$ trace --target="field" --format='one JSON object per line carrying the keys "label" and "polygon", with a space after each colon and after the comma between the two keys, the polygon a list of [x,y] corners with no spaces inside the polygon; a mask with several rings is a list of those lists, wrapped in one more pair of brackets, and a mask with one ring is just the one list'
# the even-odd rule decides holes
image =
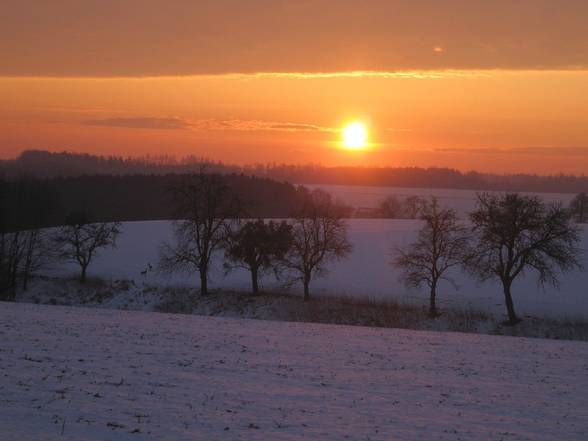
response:
{"label": "field", "polygon": [[585,440],[588,436],[588,411],[585,394],[588,387],[588,347],[586,343],[475,335],[229,319],[164,314],[2,303],[0,307],[1,338],[0,353],[0,438],[8,440],[162,440],[268,439],[375,440]]}
{"label": "field", "polygon": [[[401,200],[408,196],[417,196],[427,198],[433,196],[439,199],[443,205],[455,209],[461,216],[465,216],[476,207],[477,192],[472,190],[433,188],[392,187],[372,186],[328,185],[307,185],[307,187],[322,189],[332,194],[346,203],[354,207],[371,208],[375,208],[381,200],[387,196],[392,195]],[[537,193],[519,192],[522,194],[532,196],[537,196],[547,202],[561,203],[566,207],[575,195],[568,193]]]}

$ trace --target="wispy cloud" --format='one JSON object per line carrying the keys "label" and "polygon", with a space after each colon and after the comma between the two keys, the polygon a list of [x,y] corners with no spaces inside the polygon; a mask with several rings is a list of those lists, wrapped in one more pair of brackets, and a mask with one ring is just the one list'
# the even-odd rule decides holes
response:
{"label": "wispy cloud", "polygon": [[84,125],[101,126],[142,129],[187,129],[191,126],[188,122],[180,118],[139,117],[115,117],[117,118],[112,118],[88,120],[83,122]]}
{"label": "wispy cloud", "polygon": [[406,128],[394,128],[393,127],[385,129],[390,132],[398,133],[405,132],[412,132],[413,130],[414,129]]}
{"label": "wispy cloud", "polygon": [[275,131],[298,132],[330,132],[337,130],[329,127],[311,124],[287,122],[256,120],[228,119],[204,119],[191,122],[190,127],[196,130],[227,130],[250,131]]}
{"label": "wispy cloud", "polygon": [[358,70],[356,71],[320,72],[274,72],[244,73],[224,74],[223,76],[243,80],[260,78],[293,79],[322,79],[345,78],[363,78],[386,79],[436,79],[459,78],[473,78],[488,77],[492,75],[491,72],[479,70],[428,70],[386,71],[364,70]]}
{"label": "wispy cloud", "polygon": [[335,132],[339,129],[312,124],[288,122],[256,120],[230,119],[210,119],[190,120],[174,117],[113,117],[115,118],[96,119],[84,121],[82,124],[86,125],[141,129],[165,129],[188,130],[212,130],[259,131],[306,132]]}
{"label": "wispy cloud", "polygon": [[543,155],[588,156],[588,146],[586,147],[526,147],[504,148],[439,148],[434,150],[438,152],[453,153],[493,154],[505,154],[510,155],[514,154],[529,155]]}

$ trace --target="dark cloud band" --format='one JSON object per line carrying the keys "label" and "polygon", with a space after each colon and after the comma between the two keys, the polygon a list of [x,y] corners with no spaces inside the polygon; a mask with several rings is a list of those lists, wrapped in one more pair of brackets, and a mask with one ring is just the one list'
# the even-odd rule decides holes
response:
{"label": "dark cloud band", "polygon": [[95,76],[99,77],[185,75],[273,72],[329,73],[358,71],[393,72],[412,70],[541,69],[588,69],[588,41],[586,34],[588,7],[586,0],[569,0],[558,2],[551,0],[405,0],[389,1],[315,0],[311,2],[262,0],[255,1],[227,0],[188,2],[170,2],[166,0],[87,0],[38,1],[5,2],[0,15],[0,76]]}

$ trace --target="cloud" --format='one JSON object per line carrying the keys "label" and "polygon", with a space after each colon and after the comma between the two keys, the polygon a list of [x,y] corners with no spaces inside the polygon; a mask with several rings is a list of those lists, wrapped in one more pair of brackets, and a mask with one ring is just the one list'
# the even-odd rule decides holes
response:
{"label": "cloud", "polygon": [[112,118],[89,120],[83,122],[84,125],[113,127],[141,129],[178,129],[182,130],[187,129],[191,126],[187,121],[179,118],[140,117],[129,118],[121,117],[114,118]]}
{"label": "cloud", "polygon": [[249,131],[273,131],[296,132],[333,132],[338,130],[333,128],[311,124],[287,122],[282,122],[259,120],[227,119],[204,119],[191,122],[190,127],[196,130],[226,130]]}
{"label": "cloud", "polygon": [[400,133],[404,132],[406,133],[414,131],[412,130],[414,129],[406,128],[395,128],[391,127],[386,129],[387,131],[395,133]]}
{"label": "cloud", "polygon": [[446,69],[444,70],[424,70],[388,71],[366,70],[356,70],[332,72],[267,72],[226,74],[225,77],[244,80],[261,78],[280,79],[316,79],[351,78],[395,79],[436,79],[459,78],[477,78],[490,77],[491,73],[486,71],[478,70],[458,70]]}
{"label": "cloud", "polygon": [[311,124],[300,123],[257,120],[229,119],[211,119],[187,120],[175,117],[115,117],[111,118],[88,120],[83,122],[84,125],[113,127],[137,129],[168,129],[191,130],[223,130],[246,131],[271,131],[294,132],[336,132],[338,129]]}
{"label": "cloud", "polygon": [[449,153],[462,153],[485,154],[502,154],[511,155],[515,154],[526,155],[536,155],[579,156],[588,156],[588,147],[516,147],[514,148],[441,148],[435,149],[436,152]]}
{"label": "cloud", "polygon": [[397,71],[502,69],[525,70],[588,68],[588,48],[585,37],[588,8],[587,0],[516,0],[447,0],[443,2],[406,0],[357,2],[349,0],[269,1],[222,0],[202,2],[91,0],[84,2],[65,0],[61,2],[4,1],[0,18],[0,76],[110,77],[136,77],[268,72],[318,72],[371,71],[393,72]]}

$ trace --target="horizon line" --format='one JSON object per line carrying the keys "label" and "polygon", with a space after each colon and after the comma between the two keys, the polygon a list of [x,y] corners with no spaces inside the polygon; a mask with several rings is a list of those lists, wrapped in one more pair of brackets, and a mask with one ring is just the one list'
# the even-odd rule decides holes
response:
{"label": "horizon line", "polygon": [[[12,161],[17,161],[25,152],[42,153],[47,153],[51,155],[61,155],[82,156],[107,159],[112,158],[131,161],[136,160],[154,158],[169,158],[179,162],[172,164],[159,164],[156,162],[147,162],[147,165],[159,167],[175,167],[197,165],[200,163],[209,164],[219,164],[226,167],[233,167],[242,169],[262,165],[288,166],[295,167],[316,167],[325,169],[344,168],[369,169],[381,169],[404,170],[408,169],[431,170],[447,170],[456,172],[462,175],[474,174],[506,177],[513,176],[533,176],[542,178],[559,177],[588,178],[586,174],[577,174],[561,172],[557,172],[546,174],[523,172],[486,172],[473,169],[468,170],[443,166],[430,166],[426,167],[418,166],[369,165],[358,164],[356,165],[327,165],[320,163],[306,162],[308,163],[288,163],[284,162],[278,163],[274,161],[262,163],[262,162],[240,164],[227,162],[221,160],[195,155],[182,155],[179,160],[175,154],[151,155],[150,154],[122,156],[118,155],[106,155],[102,154],[77,152],[69,150],[54,151],[39,149],[28,149],[20,152],[17,157],[9,158],[0,158],[0,163]],[[201,161],[192,163],[182,164],[181,161],[190,158],[195,158]]]}

